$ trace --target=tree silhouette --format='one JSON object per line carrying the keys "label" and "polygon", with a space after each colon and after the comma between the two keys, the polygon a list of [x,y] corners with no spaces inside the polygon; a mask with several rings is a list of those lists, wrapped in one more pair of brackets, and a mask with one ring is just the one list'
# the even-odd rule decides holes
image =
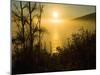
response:
{"label": "tree silhouette", "polygon": [[[35,62],[35,60],[36,59],[37,62],[37,59],[39,54],[40,48],[40,46],[37,47],[36,50],[34,46],[33,48],[33,44],[36,37],[35,38],[35,34],[39,37],[38,44],[38,45],[40,45],[41,38],[40,36],[41,32],[44,32],[43,29],[40,28],[41,16],[43,7],[40,3],[36,3],[24,2],[20,1],[16,4],[18,4],[18,7],[14,2],[13,5],[16,9],[12,10],[12,19],[14,20],[11,20],[15,23],[12,25],[17,25],[18,29],[16,33],[16,36],[12,38],[13,45],[15,45],[14,49],[12,53],[14,53],[13,57],[14,65],[15,66],[13,66],[15,70],[14,71],[15,73],[23,71],[21,72],[25,72],[26,70],[26,72],[31,71],[33,66],[32,67],[33,61]],[[36,22],[32,20],[36,17],[38,20],[36,24],[33,23]],[[18,46],[20,46],[21,44],[21,48],[18,48]],[[36,56],[34,56],[35,54],[36,53],[37,53]],[[37,34],[38,32],[39,34],[39,35]],[[26,30],[27,28],[27,32]],[[34,49],[34,53],[33,51]],[[32,59],[34,58],[35,58],[35,59]],[[36,13],[37,12],[39,13]],[[25,14],[26,13],[28,14]],[[39,63],[39,60],[38,61]],[[22,69],[24,70],[21,70]]]}
{"label": "tree silhouette", "polygon": [[[47,48],[46,42],[47,42],[46,40],[42,40],[44,34],[46,34],[47,30],[41,26],[41,22],[44,5],[41,4],[43,3],[33,2],[34,3],[28,2],[24,2],[20,1],[16,2],[12,1],[12,11],[11,9],[12,14],[11,18],[12,22],[12,59],[12,74],[18,74],[44,72],[64,71],[73,70],[93,69],[97,68],[96,67],[96,31],[90,32],[89,31],[82,28],[77,33],[73,33],[71,36],[71,38],[65,40],[65,41],[68,40],[63,48],[59,46],[56,48],[57,52],[58,53],[53,53],[52,50],[52,40],[49,42],[50,50]],[[44,46],[43,48],[43,44],[44,42]],[[51,52],[48,52],[49,51]],[[51,54],[52,53],[54,54]]]}

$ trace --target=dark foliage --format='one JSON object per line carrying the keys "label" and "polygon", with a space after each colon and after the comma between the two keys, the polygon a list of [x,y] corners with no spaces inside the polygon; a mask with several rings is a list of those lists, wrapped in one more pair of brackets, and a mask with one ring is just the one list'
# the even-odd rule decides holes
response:
{"label": "dark foliage", "polygon": [[[68,41],[71,41],[68,43],[68,47],[66,47],[62,53],[61,58],[62,56],[62,60],[63,62],[61,63],[65,65],[68,66],[68,69],[73,70],[79,70],[84,69],[82,70],[87,69],[95,69],[96,67],[96,33],[94,32],[90,32],[86,30],[84,30],[82,29],[79,33],[73,34],[72,35],[72,39]],[[63,63],[68,63],[66,64]]]}
{"label": "dark foliage", "polygon": [[[86,30],[83,30],[83,29],[78,33],[72,34],[72,38],[69,40],[68,45],[67,44],[65,48],[64,46],[64,50],[61,50],[58,55],[57,53],[56,55],[56,53],[52,54],[52,55],[48,53],[45,49],[41,49],[40,51],[39,46],[39,45],[34,46],[32,51],[31,49],[31,51],[26,49],[24,50],[20,50],[20,52],[18,52],[18,49],[16,53],[15,51],[15,57],[13,58],[17,58],[13,61],[13,68],[12,72],[15,73],[32,73],[47,72],[60,71],[77,70],[94,69],[96,68],[96,36],[95,32],[90,32]],[[58,51],[58,48],[57,49]]]}
{"label": "dark foliage", "polygon": [[[18,28],[17,32],[15,37],[12,36],[12,74],[17,74],[32,73],[49,72],[61,71],[76,70],[94,69],[96,68],[96,32],[90,32],[86,30],[82,29],[77,33],[73,33],[72,36],[67,43],[64,48],[60,48],[59,46],[56,48],[58,52],[59,53],[50,53],[46,51],[50,51],[46,49],[48,48],[42,48],[42,37],[44,33],[46,30],[41,27],[41,17],[43,10],[43,5],[40,4],[42,3],[33,3],[33,4],[29,2],[25,3],[24,3],[20,1],[19,4],[20,5],[17,10],[12,11],[12,20],[14,23]],[[35,24],[33,20],[35,18],[39,19],[37,20],[39,21]],[[24,10],[27,10],[27,16],[24,12]],[[19,11],[19,13],[17,12],[15,11]],[[15,7],[17,6],[15,5],[14,5]],[[68,40],[67,38],[66,40]],[[36,13],[37,12],[39,13]]]}

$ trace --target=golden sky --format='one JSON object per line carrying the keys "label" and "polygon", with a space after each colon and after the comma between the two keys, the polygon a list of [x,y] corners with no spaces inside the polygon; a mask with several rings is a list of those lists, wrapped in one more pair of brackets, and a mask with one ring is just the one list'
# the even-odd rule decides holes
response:
{"label": "golden sky", "polygon": [[61,4],[47,3],[43,3],[44,7],[44,14],[46,15],[43,15],[43,18],[47,18],[45,19],[50,18],[51,18],[53,13],[55,12],[58,13],[59,17],[60,18],[67,19],[71,19],[82,16],[88,14],[92,13],[96,11],[95,6],[83,5],[79,5],[65,4]]}
{"label": "golden sky", "polygon": [[[44,27],[48,32],[48,34],[43,38],[49,48],[50,44],[49,46],[50,41],[52,44],[52,51],[56,52],[54,51],[56,51],[56,47],[60,46],[61,47],[64,43],[66,40],[66,39],[70,37],[72,33],[76,33],[74,32],[78,31],[79,28],[84,27],[86,29],[94,30],[95,28],[95,22],[89,21],[86,22],[85,20],[85,22],[83,21],[72,22],[71,19],[72,19],[86,15],[92,13],[96,12],[96,8],[95,6],[81,5],[64,4],[59,4],[49,3],[40,3],[44,5],[43,10],[41,21],[41,27]],[[16,28],[14,27],[11,29],[15,30]],[[24,13],[27,12],[26,10]],[[15,2],[18,3],[19,3],[20,2]],[[20,6],[18,4],[16,5]],[[26,3],[25,1],[24,3]],[[13,24],[12,26],[14,26]],[[12,8],[13,10],[13,7]]]}

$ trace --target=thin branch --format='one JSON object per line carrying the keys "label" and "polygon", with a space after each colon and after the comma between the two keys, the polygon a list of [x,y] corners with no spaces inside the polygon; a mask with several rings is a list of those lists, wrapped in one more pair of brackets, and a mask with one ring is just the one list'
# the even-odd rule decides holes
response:
{"label": "thin branch", "polygon": [[15,5],[17,4],[13,4],[18,13],[20,13],[19,8]]}
{"label": "thin branch", "polygon": [[36,3],[35,3],[31,11],[31,14],[36,8]]}
{"label": "thin branch", "polygon": [[21,18],[16,12],[12,10],[12,15],[13,13],[16,17]]}

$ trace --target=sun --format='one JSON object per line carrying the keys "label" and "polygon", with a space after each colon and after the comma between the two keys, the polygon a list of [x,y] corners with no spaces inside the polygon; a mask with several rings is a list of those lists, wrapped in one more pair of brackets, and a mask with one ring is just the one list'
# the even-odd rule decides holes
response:
{"label": "sun", "polygon": [[55,11],[54,13],[53,11],[53,18],[58,18],[59,14],[59,13]]}
{"label": "sun", "polygon": [[[52,18],[51,18],[52,23],[54,23],[53,25],[55,24],[55,25],[59,25],[61,23],[62,20],[61,20],[60,16],[61,16],[60,13],[58,11],[54,11],[52,12]],[[56,23],[56,24],[55,23]]]}

